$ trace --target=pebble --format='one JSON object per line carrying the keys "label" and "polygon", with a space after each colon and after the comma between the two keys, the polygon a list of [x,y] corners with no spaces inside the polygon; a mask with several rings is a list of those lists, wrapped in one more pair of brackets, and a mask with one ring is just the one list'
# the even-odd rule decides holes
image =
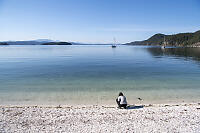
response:
{"label": "pebble", "polygon": [[167,106],[163,105],[157,106],[150,106],[138,109],[119,109],[112,107],[97,106],[69,107],[41,107],[37,106],[31,107],[0,107],[0,132],[76,132],[76,133],[80,132],[84,133],[93,132],[137,132],[176,132],[193,133],[200,132],[200,115],[199,104],[192,104],[190,105],[183,105]]}

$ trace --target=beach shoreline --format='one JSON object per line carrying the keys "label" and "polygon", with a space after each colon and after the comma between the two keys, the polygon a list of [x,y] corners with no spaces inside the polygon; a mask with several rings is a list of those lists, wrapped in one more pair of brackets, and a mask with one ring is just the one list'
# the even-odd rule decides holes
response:
{"label": "beach shoreline", "polygon": [[[4,104],[0,104],[0,108],[23,108],[30,107],[47,108],[77,108],[88,107],[86,108],[95,107],[102,107],[117,108],[117,103],[115,104],[110,104],[106,103],[100,104],[74,104],[76,103],[70,104],[59,104],[61,103],[55,104],[56,103],[52,104],[7,104],[9,105]],[[158,107],[175,106],[187,106],[200,105],[200,102],[176,102],[160,103],[143,103],[135,102],[137,103],[133,104],[128,103],[127,106],[136,106],[153,107]]]}
{"label": "beach shoreline", "polygon": [[140,108],[121,109],[117,109],[116,105],[88,105],[66,106],[62,105],[54,106],[14,106],[0,106],[0,132],[200,132],[200,103],[184,103],[180,104],[147,104],[143,106],[139,104],[134,105]]}

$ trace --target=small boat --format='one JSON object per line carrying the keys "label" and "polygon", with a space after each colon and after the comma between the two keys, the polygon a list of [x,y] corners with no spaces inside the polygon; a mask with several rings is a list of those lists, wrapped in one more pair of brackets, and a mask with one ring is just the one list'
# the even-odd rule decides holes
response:
{"label": "small boat", "polygon": [[116,48],[116,45],[112,45],[112,48]]}
{"label": "small boat", "polygon": [[116,40],[114,37],[113,41],[114,39],[114,44],[112,44],[112,48],[116,48],[117,47]]}
{"label": "small boat", "polygon": [[161,49],[165,49],[165,46],[161,46]]}

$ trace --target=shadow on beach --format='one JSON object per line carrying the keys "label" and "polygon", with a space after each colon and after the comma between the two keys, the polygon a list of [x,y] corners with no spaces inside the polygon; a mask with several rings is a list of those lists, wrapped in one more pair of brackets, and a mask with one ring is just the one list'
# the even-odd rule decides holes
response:
{"label": "shadow on beach", "polygon": [[133,105],[129,105],[129,107],[128,105],[126,109],[139,109],[145,107],[142,105],[137,106]]}

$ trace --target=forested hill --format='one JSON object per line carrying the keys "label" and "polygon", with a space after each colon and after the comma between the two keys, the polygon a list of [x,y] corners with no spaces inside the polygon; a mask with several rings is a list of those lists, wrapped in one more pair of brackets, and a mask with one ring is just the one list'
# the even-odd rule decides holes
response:
{"label": "forested hill", "polygon": [[41,44],[42,45],[73,45],[71,43],[65,42],[50,42]]}
{"label": "forested hill", "polygon": [[129,43],[124,44],[126,45],[162,45],[164,41],[164,37],[165,38],[166,44],[169,46],[200,46],[200,29],[199,31],[192,33],[181,33],[173,35],[156,34],[148,39],[143,41],[137,41]]}

